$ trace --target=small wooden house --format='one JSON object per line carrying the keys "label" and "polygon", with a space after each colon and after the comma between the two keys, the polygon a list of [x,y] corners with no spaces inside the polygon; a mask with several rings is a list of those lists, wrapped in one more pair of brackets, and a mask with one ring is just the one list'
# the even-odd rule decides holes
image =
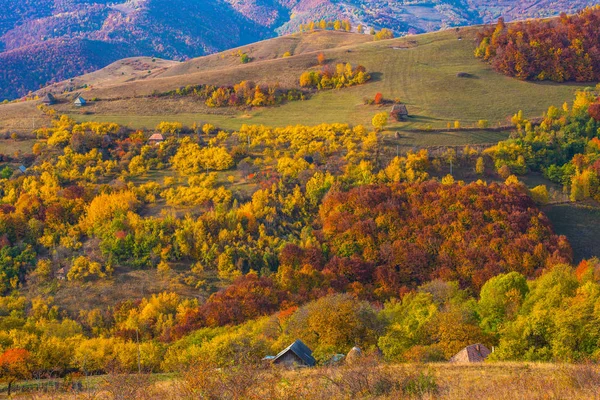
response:
{"label": "small wooden house", "polygon": [[313,358],[311,349],[306,346],[301,340],[297,340],[273,358],[272,363],[290,368],[297,367],[311,367],[316,364],[316,360]]}
{"label": "small wooden house", "polygon": [[485,345],[481,344],[474,344],[466,347],[460,351],[450,359],[450,363],[465,363],[482,362],[488,357],[491,352]]}
{"label": "small wooden house", "polygon": [[51,93],[47,93],[42,99],[42,103],[49,106],[50,105],[52,105],[56,103],[56,99]]}
{"label": "small wooden house", "polygon": [[400,121],[404,120],[409,116],[408,111],[406,105],[402,104],[395,104],[392,108],[390,114],[396,121]]}
{"label": "small wooden house", "polygon": [[79,96],[75,99],[74,104],[77,107],[82,107],[86,105],[87,103],[85,99],[83,97]]}
{"label": "small wooden house", "polygon": [[152,135],[151,136],[148,140],[148,143],[152,145],[157,145],[162,142],[164,141],[164,139],[163,135],[159,133],[156,133]]}

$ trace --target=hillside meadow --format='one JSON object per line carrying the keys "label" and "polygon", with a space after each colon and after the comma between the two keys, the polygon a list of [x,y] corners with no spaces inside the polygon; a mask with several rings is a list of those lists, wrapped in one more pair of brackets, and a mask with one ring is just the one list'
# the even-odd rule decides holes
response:
{"label": "hillside meadow", "polygon": [[[273,39],[243,49],[252,57],[254,51],[263,55],[269,46],[275,46],[279,51],[271,51],[271,59],[259,59],[248,64],[221,68],[214,64],[215,70],[207,69],[194,73],[193,68],[183,69],[185,64],[176,66],[178,75],[91,91],[89,96],[97,96],[101,101],[90,107],[89,114],[82,114],[69,106],[58,108],[80,121],[113,121],[136,128],[152,128],[162,120],[178,120],[189,126],[195,122],[209,122],[226,129],[238,129],[243,124],[261,124],[277,126],[342,122],[352,124],[368,124],[375,113],[389,109],[363,105],[363,99],[379,92],[389,99],[399,99],[407,105],[411,116],[407,122],[391,124],[389,130],[421,130],[429,128],[443,128],[457,120],[464,126],[475,126],[478,120],[488,120],[491,126],[507,125],[515,110],[523,110],[525,114],[534,117],[541,116],[551,104],[561,104],[571,98],[574,92],[586,84],[535,83],[516,80],[494,72],[492,68],[474,57],[475,41],[474,28],[463,28],[376,42],[362,43],[363,35],[334,32],[319,32],[299,34],[307,36],[306,41],[317,35],[320,40],[338,41],[337,35],[358,36],[355,44],[348,44],[348,38],[336,48],[306,52],[286,58],[274,58],[276,54],[283,51],[281,39]],[[283,87],[296,87],[302,72],[316,65],[316,57],[320,51],[324,53],[329,64],[347,63],[364,65],[373,76],[373,80],[365,85],[316,93],[307,100],[292,102],[276,107],[241,110],[209,110],[201,104],[190,100],[142,98],[131,100],[115,100],[131,93],[151,93],[155,88],[159,91],[197,83],[232,84],[245,80],[253,80],[262,83],[278,83]],[[457,76],[460,72],[470,74],[466,78]],[[203,65],[202,58],[193,63]]]}
{"label": "hillside meadow", "polygon": [[[0,105],[0,117],[33,122],[25,133],[5,133],[0,142],[0,378],[9,390],[40,385],[90,389],[79,396],[103,398],[349,398],[507,398],[521,392],[524,398],[594,398],[600,381],[596,363],[600,360],[600,247],[595,230],[600,193],[600,85],[534,84],[501,76],[473,58],[474,30],[462,29],[387,41],[364,41],[369,37],[337,32],[316,32],[263,42],[231,52],[160,68],[153,75],[126,63],[89,77],[97,82],[77,92],[92,100],[88,106],[75,110],[62,94],[57,105],[37,107],[37,101]],[[314,368],[289,371],[271,368],[260,360],[298,341],[311,349]],[[484,364],[461,366],[447,364],[461,349],[478,342],[493,350]],[[82,121],[76,118],[117,117],[158,118],[147,130],[112,122]],[[403,101],[412,113],[406,122],[386,121],[386,110]],[[281,89],[240,82],[244,77],[279,81]],[[366,355],[336,364],[335,358],[356,346]],[[109,84],[111,73],[133,72],[132,81]],[[37,113],[44,115],[45,127],[34,126]],[[292,40],[294,54],[280,54]]]}
{"label": "hillside meadow", "polygon": [[[300,33],[268,40],[221,53],[173,64],[160,60],[154,61],[146,58],[124,60],[92,74],[39,91],[41,97],[45,92],[73,87],[74,91],[60,97],[61,102],[55,106],[58,112],[68,114],[79,122],[90,121],[114,122],[136,129],[152,129],[161,121],[179,121],[188,126],[197,123],[211,123],[223,129],[236,130],[244,124],[263,124],[271,126],[308,125],[337,122],[369,125],[374,113],[390,110],[388,106],[370,106],[364,104],[364,98],[372,98],[378,92],[388,99],[398,99],[407,105],[411,117],[406,122],[390,124],[387,128],[391,131],[419,132],[431,129],[442,129],[458,120],[462,127],[474,127],[479,120],[487,120],[492,127],[507,126],[512,115],[519,110],[532,117],[540,117],[551,104],[560,104],[570,99],[575,91],[587,84],[525,82],[503,76],[474,57],[477,27],[455,29],[434,33],[373,42],[369,35],[328,31]],[[324,53],[327,64],[348,63],[365,66],[374,79],[364,85],[314,93],[303,101],[292,101],[276,107],[232,108],[213,109],[190,97],[154,97],[153,93],[163,93],[183,86],[200,84],[231,85],[247,80],[262,84],[278,84],[283,88],[297,88],[300,76],[304,71],[316,68],[318,53]],[[3,128],[21,130],[31,125],[32,116],[39,118],[39,123],[47,120],[43,114],[35,111],[35,102],[0,105],[0,122]],[[77,93],[92,101],[85,109],[76,109],[69,100]],[[238,54],[248,54],[251,60],[247,65],[240,63]],[[468,143],[481,142],[477,139],[466,139]],[[429,143],[435,146],[437,138],[433,138]],[[149,74],[141,73],[146,65]],[[288,51],[291,57],[282,57]]]}

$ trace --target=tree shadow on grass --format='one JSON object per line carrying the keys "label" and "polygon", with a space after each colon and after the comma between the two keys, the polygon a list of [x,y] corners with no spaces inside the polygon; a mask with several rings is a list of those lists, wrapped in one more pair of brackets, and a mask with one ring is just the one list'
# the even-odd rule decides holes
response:
{"label": "tree shadow on grass", "polygon": [[384,73],[378,72],[369,72],[369,74],[371,77],[370,81],[377,82],[382,80],[383,74]]}

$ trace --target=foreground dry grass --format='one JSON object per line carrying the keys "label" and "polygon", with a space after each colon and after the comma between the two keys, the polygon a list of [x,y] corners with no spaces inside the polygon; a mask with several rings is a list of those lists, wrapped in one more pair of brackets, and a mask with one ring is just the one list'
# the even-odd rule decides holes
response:
{"label": "foreground dry grass", "polygon": [[177,379],[153,383],[150,375],[109,375],[105,377],[97,390],[81,394],[34,394],[18,396],[22,398],[47,399],[260,399],[346,399],[367,398],[390,399],[526,399],[600,399],[600,370],[598,366],[512,363],[493,363],[477,365],[428,364],[424,365],[379,365],[368,360],[352,366],[327,367],[295,371],[269,370],[238,367],[217,370],[200,367],[187,370]]}

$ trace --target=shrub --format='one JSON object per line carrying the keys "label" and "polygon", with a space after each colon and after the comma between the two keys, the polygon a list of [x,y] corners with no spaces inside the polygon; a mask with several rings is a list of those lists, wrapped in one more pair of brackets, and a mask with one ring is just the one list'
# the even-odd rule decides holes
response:
{"label": "shrub", "polygon": [[537,204],[544,205],[548,204],[549,200],[549,194],[546,185],[539,185],[530,190],[530,193],[532,198]]}
{"label": "shrub", "polygon": [[404,382],[402,387],[404,394],[411,396],[417,396],[420,398],[426,397],[424,396],[431,397],[437,395],[439,388],[435,376],[429,372],[425,374],[421,372],[415,377],[410,377],[406,378]]}

